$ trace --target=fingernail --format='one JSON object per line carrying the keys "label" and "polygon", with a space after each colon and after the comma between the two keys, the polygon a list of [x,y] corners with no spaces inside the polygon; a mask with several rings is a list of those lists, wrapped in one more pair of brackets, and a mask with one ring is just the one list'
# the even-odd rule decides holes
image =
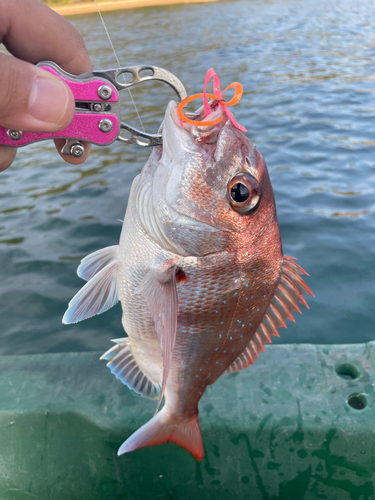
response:
{"label": "fingernail", "polygon": [[34,118],[47,123],[59,125],[64,121],[68,108],[70,100],[69,90],[65,83],[55,78],[45,78],[37,77],[34,82],[29,101],[29,112]]}

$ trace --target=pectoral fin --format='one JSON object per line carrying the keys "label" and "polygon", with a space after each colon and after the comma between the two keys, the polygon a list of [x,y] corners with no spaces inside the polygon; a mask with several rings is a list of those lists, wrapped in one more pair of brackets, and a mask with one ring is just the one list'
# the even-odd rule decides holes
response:
{"label": "pectoral fin", "polygon": [[145,297],[149,305],[155,328],[161,348],[163,360],[163,380],[159,399],[156,411],[158,410],[163,397],[172,361],[172,354],[175,343],[177,330],[178,300],[176,282],[176,266],[173,266],[164,271],[150,269],[141,282],[136,292]]}

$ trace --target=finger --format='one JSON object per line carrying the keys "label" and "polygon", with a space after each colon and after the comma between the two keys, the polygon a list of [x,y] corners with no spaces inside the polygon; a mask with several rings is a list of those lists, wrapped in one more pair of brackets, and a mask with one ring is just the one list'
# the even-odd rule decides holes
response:
{"label": "finger", "polygon": [[43,60],[52,60],[68,72],[78,75],[83,72],[92,70],[92,66],[82,38],[70,22],[50,9],[41,0],[20,0],[14,1],[0,0],[0,17],[1,21],[0,32],[0,39],[11,53],[18,58],[35,64]]}
{"label": "finger", "polygon": [[75,104],[73,95],[68,86],[59,78],[33,65],[20,60],[14,57],[0,54],[0,124],[8,128],[25,131],[44,132],[53,132],[61,130],[69,125],[74,116]]}
{"label": "finger", "polygon": [[[17,0],[17,2],[10,2],[6,0],[0,0],[0,40],[14,56],[34,64],[44,60],[52,60],[67,71],[73,74],[78,74],[91,70],[92,66],[82,38],[74,27],[65,19],[54,12],[39,0]],[[56,125],[49,128],[35,122],[29,124],[27,128],[33,131],[53,131],[65,128],[73,117],[72,110],[71,96],[68,97],[70,102],[64,115],[64,104],[66,100],[60,87],[59,96],[56,87],[54,93],[51,85],[49,85],[50,92],[45,94],[44,103],[36,100],[34,108],[41,113],[37,118],[43,122],[51,122]],[[68,157],[70,162],[82,163],[87,157],[90,148],[85,146],[85,155],[79,159]],[[16,91],[19,98],[26,100],[27,96]],[[11,126],[6,122],[8,128],[22,129],[22,126]],[[51,95],[54,95],[52,106],[48,105],[48,96],[51,101]],[[42,82],[41,89],[46,86],[46,82]],[[49,116],[46,112],[51,109]],[[24,78],[28,76],[26,71]]]}
{"label": "finger", "polygon": [[17,148],[13,148],[1,145],[0,146],[0,172],[4,171],[6,169],[11,165],[14,160],[15,156],[16,156]]}
{"label": "finger", "polygon": [[74,165],[78,165],[83,163],[86,160],[90,153],[91,149],[91,144],[86,142],[83,143],[85,151],[84,155],[82,157],[78,158],[74,157],[75,156],[66,155],[62,154],[61,151],[65,143],[65,139],[58,139],[54,141],[55,143],[56,148],[60,155],[66,162]]}

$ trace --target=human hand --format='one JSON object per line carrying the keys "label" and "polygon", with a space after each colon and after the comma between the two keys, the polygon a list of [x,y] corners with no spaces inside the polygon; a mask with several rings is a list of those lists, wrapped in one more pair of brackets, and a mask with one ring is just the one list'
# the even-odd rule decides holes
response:
{"label": "human hand", "polygon": [[[0,0],[0,41],[12,55],[0,54],[0,125],[16,130],[39,132],[55,132],[66,128],[73,119],[75,106],[73,94],[65,83],[57,77],[35,66],[41,60],[52,60],[69,73],[79,74],[93,69],[82,38],[72,24],[53,11],[39,0]],[[16,148],[0,145],[0,172],[10,166],[16,156]],[[72,164],[81,164],[86,160],[91,148],[91,144],[85,144],[85,153],[80,159],[69,156],[62,156],[65,161]],[[66,141],[60,139],[54,142],[59,152]]]}

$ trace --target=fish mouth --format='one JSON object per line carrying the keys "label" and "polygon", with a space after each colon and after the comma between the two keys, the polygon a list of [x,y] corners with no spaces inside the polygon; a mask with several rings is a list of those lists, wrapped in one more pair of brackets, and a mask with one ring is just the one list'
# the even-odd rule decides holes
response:
{"label": "fish mouth", "polygon": [[[189,132],[193,141],[198,145],[212,145],[218,143],[219,136],[228,119],[219,105],[218,107],[218,101],[209,100],[210,104],[215,110],[210,114],[209,119],[212,120],[216,119],[222,115],[222,119],[218,124],[208,126],[189,124],[184,124],[184,128]],[[204,118],[204,109],[202,105],[195,113],[186,113],[187,117],[193,120],[201,123]]]}

